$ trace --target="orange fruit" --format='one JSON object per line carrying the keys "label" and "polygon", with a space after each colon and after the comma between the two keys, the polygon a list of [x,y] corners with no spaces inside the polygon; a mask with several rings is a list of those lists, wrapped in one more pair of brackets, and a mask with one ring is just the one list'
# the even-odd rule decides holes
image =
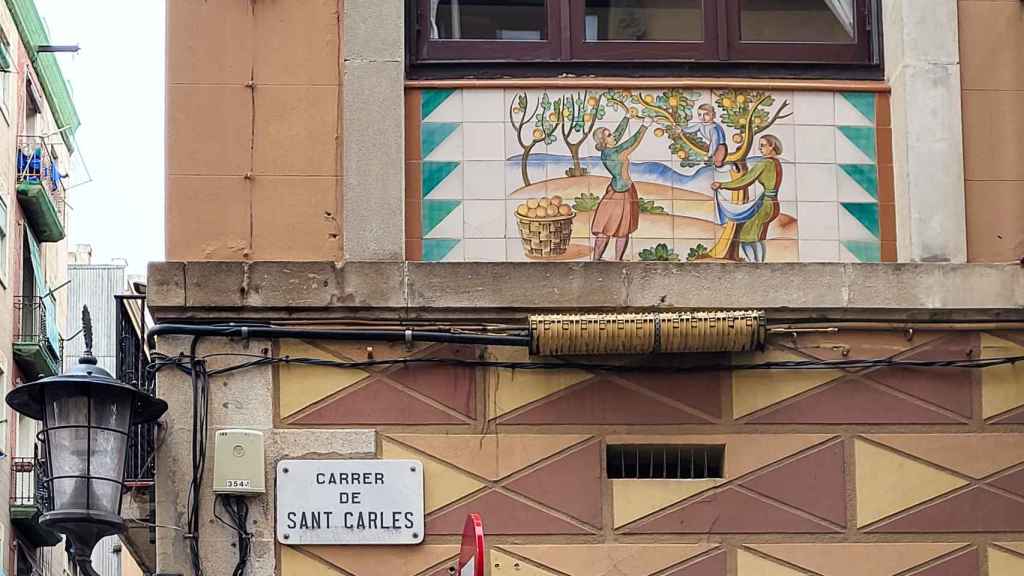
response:
{"label": "orange fruit", "polygon": [[537,128],[535,129],[534,129],[532,134],[535,139],[541,139],[544,137],[544,133],[541,129]]}
{"label": "orange fruit", "polygon": [[547,206],[546,211],[546,215],[549,217],[553,217],[558,216],[559,212],[559,208],[555,206]]}
{"label": "orange fruit", "polygon": [[657,137],[663,137],[665,133],[665,130],[661,128],[658,128],[654,130],[654,135]]}
{"label": "orange fruit", "polygon": [[538,215],[538,210],[536,209],[529,209],[527,215],[528,218],[536,218]]}
{"label": "orange fruit", "polygon": [[571,214],[572,210],[569,205],[563,204],[558,207],[558,212],[560,215],[567,216]]}
{"label": "orange fruit", "polygon": [[550,202],[549,198],[545,196],[545,197],[540,198],[538,202],[539,207],[545,207],[549,206]]}
{"label": "orange fruit", "polygon": [[539,206],[539,202],[537,198],[532,198],[527,200],[527,205],[528,209],[535,209]]}
{"label": "orange fruit", "polygon": [[526,204],[521,204],[517,207],[516,212],[521,216],[527,216],[529,209]]}
{"label": "orange fruit", "polygon": [[550,198],[550,204],[553,206],[557,206],[555,207],[562,205],[563,201],[562,197],[557,195],[555,195]]}

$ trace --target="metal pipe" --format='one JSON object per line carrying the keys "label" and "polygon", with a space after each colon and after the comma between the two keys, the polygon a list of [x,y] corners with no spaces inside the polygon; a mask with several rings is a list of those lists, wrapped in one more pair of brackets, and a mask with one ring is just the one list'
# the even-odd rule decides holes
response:
{"label": "metal pipe", "polygon": [[767,331],[771,334],[790,334],[794,332],[826,331],[833,332],[845,330],[879,330],[902,331],[906,330],[923,331],[979,331],[1002,330],[1024,330],[1024,322],[989,322],[981,323],[977,322],[969,323],[941,322],[881,322],[856,321],[852,322],[805,323],[792,323],[780,325],[770,325]]}
{"label": "metal pipe", "polygon": [[219,326],[203,325],[157,324],[147,331],[146,338],[150,347],[155,349],[155,340],[156,336],[177,335],[215,337],[254,338],[288,338],[318,340],[357,341],[361,340],[397,342],[408,341],[508,346],[529,347],[531,339],[527,336],[469,334],[429,331],[419,331],[410,329],[374,330],[357,329],[349,330],[316,330],[258,325],[223,325]]}

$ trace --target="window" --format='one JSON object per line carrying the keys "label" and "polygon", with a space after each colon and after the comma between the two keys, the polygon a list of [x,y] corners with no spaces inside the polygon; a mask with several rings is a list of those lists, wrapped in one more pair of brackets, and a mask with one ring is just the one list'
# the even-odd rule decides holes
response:
{"label": "window", "polygon": [[606,466],[608,479],[697,479],[722,478],[725,446],[720,445],[608,445]]}
{"label": "window", "polygon": [[876,59],[872,9],[878,0],[409,0],[415,3],[417,60],[428,62],[503,62],[514,61],[589,62],[593,63],[638,60],[661,62],[699,62],[872,64]]}
{"label": "window", "polygon": [[8,209],[1,190],[0,191],[0,287],[6,287],[7,281],[8,244],[7,240],[8,234]]}
{"label": "window", "polygon": [[10,120],[9,113],[11,109],[11,87],[13,72],[13,63],[11,53],[10,44],[5,34],[0,31],[0,110],[8,121]]}

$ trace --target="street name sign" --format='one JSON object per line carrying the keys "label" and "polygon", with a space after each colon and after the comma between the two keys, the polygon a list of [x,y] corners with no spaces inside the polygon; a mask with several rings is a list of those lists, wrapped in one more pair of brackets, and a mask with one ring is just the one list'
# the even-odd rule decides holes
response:
{"label": "street name sign", "polygon": [[422,542],[424,531],[423,463],[415,460],[347,460],[282,460],[277,466],[276,499],[276,532],[278,542],[289,545],[320,544],[350,544],[377,545],[416,544]]}

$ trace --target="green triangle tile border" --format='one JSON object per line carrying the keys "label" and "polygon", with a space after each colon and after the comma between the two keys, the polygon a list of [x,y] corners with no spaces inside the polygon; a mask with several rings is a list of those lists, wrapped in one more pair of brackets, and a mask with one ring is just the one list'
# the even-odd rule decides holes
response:
{"label": "green triangle tile border", "polygon": [[880,238],[879,205],[876,203],[863,203],[841,202],[842,207],[877,238]]}
{"label": "green triangle tile border", "polygon": [[873,161],[877,160],[875,127],[867,127],[839,126],[838,129],[843,135],[869,158]]}
{"label": "green triangle tile border", "polygon": [[425,122],[421,124],[421,150],[422,158],[426,158],[446,139],[459,127],[459,123],[435,123]]}
{"label": "green triangle tile border", "polygon": [[461,200],[423,200],[421,209],[422,234],[425,236],[431,232],[436,227],[461,204]]}
{"label": "green triangle tile border", "polygon": [[459,167],[460,162],[454,161],[426,161],[421,164],[422,197],[426,197],[431,192]]}
{"label": "green triangle tile border", "polygon": [[425,89],[420,91],[421,107],[421,120],[425,120],[442,104],[454,93],[455,89]]}
{"label": "green triangle tile border", "polygon": [[867,119],[873,126],[876,122],[876,97],[874,93],[858,92],[843,92],[841,94],[844,99]]}
{"label": "green triangle tile border", "polygon": [[422,239],[422,261],[438,262],[443,260],[460,241],[459,239],[454,239],[443,238],[439,239]]}
{"label": "green triangle tile border", "polygon": [[878,198],[878,181],[877,166],[873,164],[841,164],[840,168],[865,191],[877,200]]}
{"label": "green triangle tile border", "polygon": [[880,242],[868,241],[856,241],[849,240],[842,241],[842,245],[861,262],[881,262]]}

